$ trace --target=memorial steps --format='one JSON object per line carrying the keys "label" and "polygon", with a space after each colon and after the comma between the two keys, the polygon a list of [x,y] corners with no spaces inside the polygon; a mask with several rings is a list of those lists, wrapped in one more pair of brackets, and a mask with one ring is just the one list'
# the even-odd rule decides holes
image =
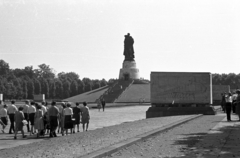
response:
{"label": "memorial steps", "polygon": [[89,103],[96,103],[97,99],[101,98],[103,97],[107,104],[108,103],[144,103],[142,102],[149,103],[150,101],[150,83],[145,82],[138,80],[134,80],[128,79],[130,80],[119,80],[116,82],[110,85],[103,87],[84,93],[68,98],[67,98],[62,101],[77,102],[83,102],[85,101]]}
{"label": "memorial steps", "polygon": [[150,101],[150,85],[149,83],[143,84],[134,84],[134,83],[126,89],[122,94],[115,102],[116,103],[122,103],[126,102],[131,103],[142,103],[146,102],[149,103]]}

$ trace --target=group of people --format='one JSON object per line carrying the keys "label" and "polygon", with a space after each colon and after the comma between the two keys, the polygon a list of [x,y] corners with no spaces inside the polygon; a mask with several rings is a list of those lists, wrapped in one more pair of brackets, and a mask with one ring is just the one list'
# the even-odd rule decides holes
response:
{"label": "group of people", "polygon": [[58,127],[58,134],[60,131],[63,135],[68,134],[68,130],[70,129],[71,133],[75,133],[75,126],[77,126],[77,132],[80,132],[79,127],[80,122],[82,123],[83,131],[88,130],[89,122],[90,118],[89,109],[86,102],[83,102],[83,107],[79,108],[79,103],[76,103],[76,106],[72,108],[71,103],[67,103],[63,102],[57,107],[56,102],[52,101],[51,106],[48,106],[47,102],[42,102],[42,105],[34,102],[31,102],[27,100],[23,106],[15,107],[15,101],[11,101],[11,105],[2,104],[4,105],[0,110],[0,123],[2,126],[2,132],[5,133],[5,129],[8,124],[8,120],[10,120],[9,134],[15,134],[14,139],[17,139],[17,134],[20,130],[24,139],[25,137],[23,127],[26,126],[28,132],[30,132],[30,135],[37,133],[37,137],[43,136],[48,132],[50,137],[57,137],[56,131]]}
{"label": "group of people", "polygon": [[232,121],[231,118],[231,110],[234,113],[238,114],[239,120],[240,122],[240,90],[235,90],[237,91],[233,93],[233,94],[229,92],[230,93],[226,93],[226,92],[221,94],[222,96],[221,104],[222,110],[226,113],[227,117],[227,121]]}

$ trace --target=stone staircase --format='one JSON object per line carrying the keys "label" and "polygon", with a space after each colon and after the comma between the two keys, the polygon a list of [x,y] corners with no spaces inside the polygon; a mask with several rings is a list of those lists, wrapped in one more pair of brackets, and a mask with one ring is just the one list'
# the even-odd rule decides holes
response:
{"label": "stone staircase", "polygon": [[132,84],[134,80],[130,79],[128,80],[119,80],[111,86],[110,87],[99,99],[104,98],[105,102],[108,103],[113,103],[126,89],[128,87]]}

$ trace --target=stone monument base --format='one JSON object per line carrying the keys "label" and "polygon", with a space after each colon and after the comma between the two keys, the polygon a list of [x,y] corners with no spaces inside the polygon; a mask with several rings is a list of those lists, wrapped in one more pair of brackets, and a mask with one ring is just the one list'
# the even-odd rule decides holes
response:
{"label": "stone monument base", "polygon": [[124,60],[122,69],[120,69],[119,79],[125,79],[123,80],[134,79],[140,79],[139,71],[140,70],[136,68],[136,62],[134,61],[125,61]]}
{"label": "stone monument base", "polygon": [[162,117],[167,116],[184,115],[202,114],[207,115],[215,115],[216,113],[215,109],[213,107],[209,106],[207,108],[207,106],[205,107],[150,107],[146,112],[146,118]]}

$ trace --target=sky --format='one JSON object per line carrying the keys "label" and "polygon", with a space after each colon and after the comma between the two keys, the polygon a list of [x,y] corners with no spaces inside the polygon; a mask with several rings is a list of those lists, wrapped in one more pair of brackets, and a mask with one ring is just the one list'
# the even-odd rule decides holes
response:
{"label": "sky", "polygon": [[22,69],[27,66],[31,66],[35,69],[41,64],[45,63],[54,69],[54,73],[67,72],[75,72],[82,78],[87,77],[91,79],[103,79],[118,78],[120,69],[124,60],[123,49],[124,34],[130,33],[134,39],[135,61],[141,77],[146,79],[150,79],[150,72],[155,71],[186,72],[239,73],[240,53],[240,0],[0,0],[0,58],[9,64],[11,69],[20,68]]}

